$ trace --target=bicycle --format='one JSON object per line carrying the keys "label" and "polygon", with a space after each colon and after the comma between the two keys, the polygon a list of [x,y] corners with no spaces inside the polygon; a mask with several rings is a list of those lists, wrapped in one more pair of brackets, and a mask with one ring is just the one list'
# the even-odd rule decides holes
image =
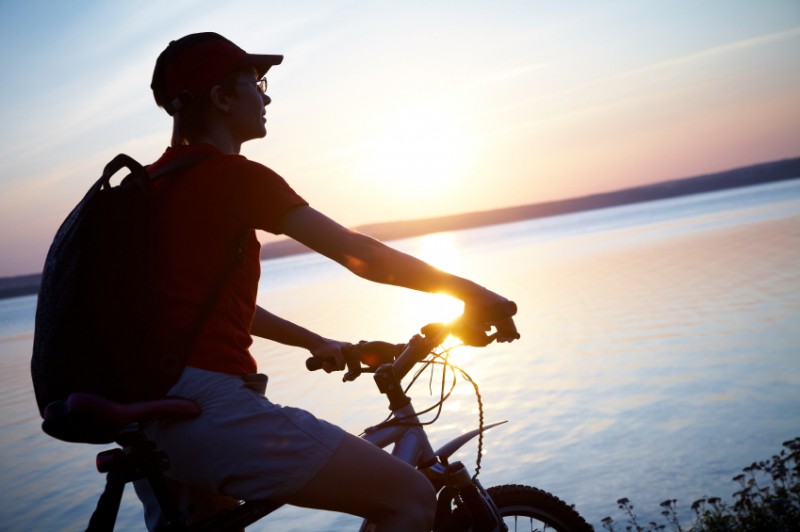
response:
{"label": "bicycle", "polygon": [[[346,354],[347,367],[343,381],[352,381],[364,373],[373,373],[379,392],[387,397],[391,414],[385,421],[365,430],[361,437],[384,449],[393,444],[392,454],[413,465],[429,479],[437,493],[437,508],[434,532],[517,530],[524,520],[526,530],[554,529],[560,532],[580,532],[594,530],[572,507],[551,493],[534,487],[513,484],[484,488],[478,479],[484,432],[506,422],[483,425],[482,405],[477,387],[467,374],[448,361],[449,350],[437,351],[449,336],[459,338],[465,345],[484,346],[495,340],[498,333],[489,334],[462,317],[448,324],[427,324],[404,345],[378,341],[357,343]],[[188,399],[174,398],[127,404],[119,404],[91,394],[73,393],[65,400],[51,404],[46,410],[43,431],[63,441],[103,444],[115,442],[120,446],[97,454],[97,470],[106,474],[106,486],[86,529],[91,532],[113,530],[125,484],[147,478],[165,515],[159,531],[226,531],[241,530],[284,505],[280,502],[266,499],[243,502],[235,508],[222,511],[198,523],[187,525],[165,486],[163,474],[169,467],[168,457],[144,436],[143,427],[157,418],[190,418],[200,414],[199,407]],[[480,426],[455,438],[434,451],[424,427],[438,420],[442,405],[454,388],[456,371],[472,383],[478,396]],[[438,365],[442,367],[442,389],[439,402],[417,413],[407,392],[423,371]],[[475,437],[479,437],[477,466],[474,476],[468,473],[462,462],[449,460],[454,453]],[[418,363],[422,365],[405,389],[401,382]],[[320,359],[309,358],[305,365],[312,371],[322,368]],[[434,421],[422,423],[418,415],[436,410]],[[453,372],[451,390],[445,391],[448,368]],[[364,521],[361,531],[371,530],[370,524]],[[510,303],[509,317],[517,309]]]}

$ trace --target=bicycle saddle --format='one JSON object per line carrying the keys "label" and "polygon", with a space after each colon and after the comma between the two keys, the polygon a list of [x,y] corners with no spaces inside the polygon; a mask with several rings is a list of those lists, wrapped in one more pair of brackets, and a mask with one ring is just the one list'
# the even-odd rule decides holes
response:
{"label": "bicycle saddle", "polygon": [[201,413],[200,406],[188,399],[175,397],[134,403],[118,403],[96,395],[87,393],[72,393],[64,400],[55,401],[46,407],[42,429],[48,435],[67,442],[101,444],[112,443],[120,431],[133,423],[143,423],[161,417],[183,419],[195,417]]}

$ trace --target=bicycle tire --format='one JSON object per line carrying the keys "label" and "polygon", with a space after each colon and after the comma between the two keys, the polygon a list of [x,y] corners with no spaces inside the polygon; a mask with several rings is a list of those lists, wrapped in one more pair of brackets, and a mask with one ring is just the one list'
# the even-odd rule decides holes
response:
{"label": "bicycle tire", "polygon": [[[589,532],[594,530],[590,524],[568,504],[550,493],[534,487],[519,485],[502,485],[493,487],[487,490],[503,518],[509,532],[516,530],[551,530],[559,532]],[[463,512],[457,511],[455,516],[456,526],[449,529],[456,531],[468,532],[472,529],[469,524],[469,519]]]}

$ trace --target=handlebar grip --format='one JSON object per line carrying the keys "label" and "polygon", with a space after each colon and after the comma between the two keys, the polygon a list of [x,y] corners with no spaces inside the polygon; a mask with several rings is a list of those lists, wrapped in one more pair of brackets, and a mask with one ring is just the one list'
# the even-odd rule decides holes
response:
{"label": "handlebar grip", "polygon": [[314,371],[322,369],[323,365],[323,360],[315,357],[310,357],[306,360],[305,364],[308,371]]}
{"label": "handlebar grip", "polygon": [[[343,351],[345,358],[347,372],[345,373],[344,380],[349,381],[353,380],[361,374],[361,354],[353,345]],[[315,371],[324,368],[324,362],[322,359],[315,357],[309,357],[306,361],[306,368],[310,371]]]}
{"label": "handlebar grip", "polygon": [[505,306],[507,310],[509,318],[510,317],[516,315],[518,309],[516,303],[513,301],[508,301]]}
{"label": "handlebar grip", "polygon": [[513,317],[517,312],[517,306],[515,302],[509,300],[501,303],[497,303],[481,311],[481,317],[486,320],[493,321],[495,320]]}

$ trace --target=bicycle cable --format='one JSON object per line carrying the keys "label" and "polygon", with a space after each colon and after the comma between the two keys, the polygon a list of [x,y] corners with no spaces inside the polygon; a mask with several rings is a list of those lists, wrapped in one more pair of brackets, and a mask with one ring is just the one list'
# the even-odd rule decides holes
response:
{"label": "bicycle cable", "polygon": [[[416,417],[436,410],[436,413],[432,419],[424,422],[404,422],[407,418],[398,418],[392,413],[382,422],[374,427],[376,429],[388,426],[421,426],[430,425],[437,421],[441,414],[444,402],[450,397],[457,383],[457,374],[461,374],[474,388],[478,407],[479,427],[477,449],[476,466],[473,480],[477,479],[480,472],[483,452],[485,418],[482,398],[478,385],[464,369],[456,365],[449,360],[450,351],[456,348],[465,346],[461,344],[443,349],[439,352],[435,351],[431,352],[431,357],[424,360],[420,369],[416,371],[403,392],[407,393],[425,371],[430,369],[429,393],[433,394],[434,366],[442,366],[441,388],[438,401],[433,405],[421,411],[416,413]],[[452,372],[452,381],[449,389],[445,393],[448,367]]]}

